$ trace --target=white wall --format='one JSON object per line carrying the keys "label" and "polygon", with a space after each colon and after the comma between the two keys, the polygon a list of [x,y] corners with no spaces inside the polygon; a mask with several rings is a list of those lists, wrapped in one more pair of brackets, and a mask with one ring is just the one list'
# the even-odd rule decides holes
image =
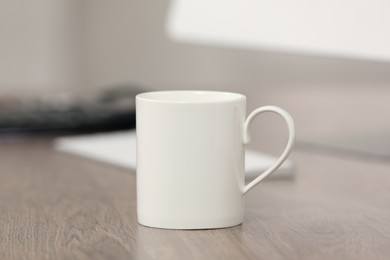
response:
{"label": "white wall", "polygon": [[0,93],[19,93],[52,92],[70,89],[75,89],[84,84],[85,55],[84,49],[83,29],[85,9],[83,1],[75,0],[1,0],[0,5]]}
{"label": "white wall", "polygon": [[9,92],[53,92],[66,90],[83,91],[109,86],[120,83],[134,82],[150,88],[165,89],[189,88],[200,89],[220,89],[237,90],[255,86],[261,88],[299,85],[337,87],[346,85],[375,86],[388,86],[390,82],[390,65],[385,63],[313,57],[267,52],[222,48],[174,42],[167,37],[164,29],[169,0],[144,0],[140,1],[130,0],[1,0],[0,5],[0,93]]}
{"label": "white wall", "polygon": [[174,42],[167,37],[164,29],[169,0],[154,1],[150,0],[137,1],[133,0],[89,0],[87,5],[88,27],[88,78],[90,86],[104,86],[127,81],[139,83],[152,88],[197,88],[236,89],[254,86],[265,88],[272,87],[300,85],[338,87],[346,85],[372,86],[386,86],[390,84],[390,64],[378,62],[362,61],[343,59],[335,59],[268,52],[254,51],[214,47]]}

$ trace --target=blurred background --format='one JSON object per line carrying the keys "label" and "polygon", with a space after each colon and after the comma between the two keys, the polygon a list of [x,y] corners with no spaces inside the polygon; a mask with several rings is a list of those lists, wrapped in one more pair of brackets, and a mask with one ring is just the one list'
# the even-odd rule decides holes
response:
{"label": "blurred background", "polygon": [[[210,1],[180,0],[173,1],[95,0],[0,0],[0,130],[3,134],[96,131],[126,129],[134,127],[134,94],[144,91],[178,89],[217,90],[239,92],[248,96],[248,113],[258,106],[270,104],[281,106],[290,111],[296,122],[298,134],[297,148],[334,153],[363,154],[386,160],[390,158],[390,126],[387,113],[390,107],[390,19],[385,13],[390,7],[387,1],[313,1],[305,0],[293,1],[279,0],[272,3],[262,0],[228,1],[214,0]],[[267,115],[252,127],[263,134],[264,147],[271,153],[278,153],[283,146],[286,135],[283,121]]]}

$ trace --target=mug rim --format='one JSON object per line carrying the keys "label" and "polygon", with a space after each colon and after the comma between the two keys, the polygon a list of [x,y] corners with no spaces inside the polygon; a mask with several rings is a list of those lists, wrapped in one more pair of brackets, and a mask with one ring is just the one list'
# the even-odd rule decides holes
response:
{"label": "mug rim", "polygon": [[243,94],[232,92],[221,91],[203,90],[165,90],[163,91],[154,91],[141,93],[135,96],[137,100],[159,103],[182,104],[195,104],[226,103],[235,102],[243,100],[246,100],[246,98]]}

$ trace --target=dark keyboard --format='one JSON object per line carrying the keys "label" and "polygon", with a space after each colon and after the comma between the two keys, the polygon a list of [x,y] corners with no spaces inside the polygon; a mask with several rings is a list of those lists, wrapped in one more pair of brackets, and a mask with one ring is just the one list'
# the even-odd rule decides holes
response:
{"label": "dark keyboard", "polygon": [[141,91],[130,89],[125,89],[121,88],[107,91],[94,100],[73,99],[68,96],[60,95],[53,95],[38,99],[29,99],[25,100],[17,99],[4,99],[0,100],[0,133],[28,132],[67,131],[99,131],[129,129],[135,127],[135,95]]}

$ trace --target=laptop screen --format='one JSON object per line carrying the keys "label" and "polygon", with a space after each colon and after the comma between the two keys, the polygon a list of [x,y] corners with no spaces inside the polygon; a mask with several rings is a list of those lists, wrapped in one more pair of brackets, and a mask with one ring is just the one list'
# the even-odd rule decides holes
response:
{"label": "laptop screen", "polygon": [[249,49],[256,49],[335,57],[364,59],[386,61],[390,61],[390,1],[382,0],[361,1],[349,0],[329,0],[325,1],[313,0],[274,0],[270,1],[260,0],[172,0],[170,6],[166,27],[169,36],[176,40],[197,43],[244,48]]}

